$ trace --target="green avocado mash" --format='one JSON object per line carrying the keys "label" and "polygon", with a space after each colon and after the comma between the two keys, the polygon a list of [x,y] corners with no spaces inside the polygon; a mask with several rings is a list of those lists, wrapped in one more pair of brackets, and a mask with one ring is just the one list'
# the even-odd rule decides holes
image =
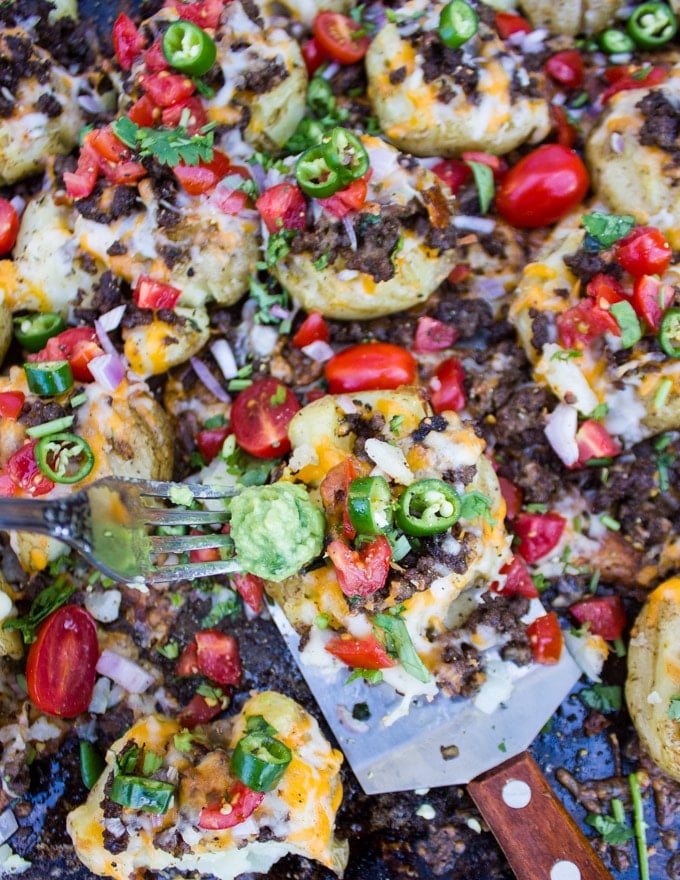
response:
{"label": "green avocado mash", "polygon": [[254,574],[269,580],[282,580],[293,575],[322,553],[325,522],[323,512],[311,502],[303,485],[281,482],[271,485],[247,487],[231,500],[231,536],[234,542],[237,558],[244,571]]}

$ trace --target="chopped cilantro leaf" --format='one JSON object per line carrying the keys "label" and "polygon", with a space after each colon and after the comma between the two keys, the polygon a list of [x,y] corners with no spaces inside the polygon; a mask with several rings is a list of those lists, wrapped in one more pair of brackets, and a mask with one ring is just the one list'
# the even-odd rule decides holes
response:
{"label": "chopped cilantro leaf", "polygon": [[483,214],[487,212],[495,193],[495,187],[492,169],[488,165],[478,162],[468,160],[467,164],[472,171],[477,191],[479,201],[480,209]]}
{"label": "chopped cilantro leaf", "polygon": [[596,211],[582,216],[582,223],[588,234],[598,242],[602,248],[609,248],[617,241],[626,236],[631,230],[635,223],[635,218],[630,215],[619,215]]}
{"label": "chopped cilantro leaf", "polygon": [[636,344],[642,337],[642,329],[640,321],[636,314],[634,309],[630,302],[626,301],[622,301],[614,303],[610,306],[610,310],[619,325],[621,332],[621,344],[622,348],[630,348]]}
{"label": "chopped cilantro leaf", "polygon": [[605,714],[607,714],[621,710],[622,704],[622,693],[620,685],[612,685],[596,684],[591,687],[582,689],[578,695],[582,703],[588,708],[594,709]]}
{"label": "chopped cilantro leaf", "polygon": [[137,151],[140,157],[152,156],[161,164],[173,167],[182,162],[187,165],[198,165],[200,161],[210,162],[213,157],[214,124],[210,123],[202,128],[199,133],[192,135],[187,131],[188,111],[184,111],[179,125],[174,128],[155,128],[139,126],[127,117],[122,117],[112,123],[113,132],[130,148]]}
{"label": "chopped cilantro leaf", "polygon": [[671,720],[680,721],[680,694],[677,694],[671,697],[669,705],[667,712],[667,717]]}

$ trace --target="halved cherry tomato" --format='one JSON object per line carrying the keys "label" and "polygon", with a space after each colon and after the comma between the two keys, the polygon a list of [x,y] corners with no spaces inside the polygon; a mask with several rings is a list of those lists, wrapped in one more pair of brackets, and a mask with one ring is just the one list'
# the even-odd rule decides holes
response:
{"label": "halved cherry tomato", "polygon": [[17,211],[12,203],[6,199],[0,197],[0,255],[4,255],[10,252],[15,245],[19,227],[19,216]]}
{"label": "halved cherry tomato", "polygon": [[544,144],[526,155],[505,174],[497,189],[495,203],[498,213],[509,223],[520,228],[533,228],[552,224],[563,218],[568,212],[582,201],[589,188],[589,178],[588,171],[577,153],[559,144]]}
{"label": "halved cherry tomato", "polygon": [[154,309],[174,309],[181,294],[181,290],[171,285],[156,280],[143,274],[138,280],[133,293],[133,300],[139,308]]}
{"label": "halved cherry tomato", "polygon": [[359,210],[365,203],[368,190],[368,184],[371,174],[370,168],[367,173],[360,178],[353,181],[346,187],[327,198],[317,200],[329,213],[341,219],[350,213]]}
{"label": "halved cherry tomato", "polygon": [[206,463],[210,463],[221,451],[225,440],[232,432],[230,427],[225,425],[216,428],[204,429],[198,432],[196,436],[196,444],[201,455]]}
{"label": "halved cherry tomato", "polygon": [[196,87],[194,81],[189,77],[163,70],[155,73],[138,77],[139,83],[145,92],[157,106],[163,108],[172,106],[190,97],[195,91]]}
{"label": "halved cherry tomato", "polygon": [[545,62],[545,71],[552,79],[568,88],[579,88],[583,82],[585,68],[583,58],[580,52],[576,50],[564,50],[553,55]]}
{"label": "halved cherry tomato", "polygon": [[340,351],[325,363],[324,374],[329,386],[330,393],[340,393],[374,389],[393,389],[413,383],[416,377],[417,364],[412,354],[402,347],[390,343],[370,342],[356,344]]}
{"label": "halved cherry tomato", "polygon": [[114,22],[112,33],[113,46],[116,58],[121,68],[127,71],[131,69],[133,63],[144,47],[145,43],[144,38],[130,17],[122,12]]}
{"label": "halved cherry tomato", "polygon": [[597,338],[608,332],[620,337],[621,331],[616,320],[609,310],[600,308],[592,299],[581,301],[558,316],[556,322],[560,343],[569,349],[580,350]]}
{"label": "halved cherry tomato", "polygon": [[501,568],[499,573],[506,575],[506,581],[502,589],[497,581],[491,584],[491,589],[495,592],[505,595],[513,595],[518,594],[530,598],[536,598],[539,594],[537,589],[529,573],[523,560],[518,556],[513,556],[512,560]]}
{"label": "halved cherry tomato", "polygon": [[318,43],[315,38],[311,38],[302,44],[301,51],[309,76],[313,75],[319,67],[329,59],[328,55],[320,48]]}
{"label": "halved cherry tomato", "polygon": [[286,454],[291,448],[288,436],[288,426],[292,418],[300,408],[300,404],[291,390],[278,380],[270,377],[265,377],[256,380],[253,384],[239,393],[232,404],[231,413],[232,428],[238,444],[249,453],[259,458],[274,458]]}
{"label": "halved cherry tomato", "polygon": [[433,166],[431,170],[442,180],[447,184],[453,194],[456,195],[461,187],[472,175],[472,170],[466,162],[458,159],[447,159],[439,162]]}
{"label": "halved cherry tomato", "polygon": [[197,649],[197,665],[200,672],[207,677],[221,685],[235,685],[239,682],[242,672],[237,639],[213,628],[196,632],[195,637]]}
{"label": "halved cherry tomato", "polygon": [[498,476],[498,481],[502,496],[506,503],[506,519],[512,520],[520,513],[522,504],[523,496],[522,490],[514,483],[510,480],[502,476]]}
{"label": "halved cherry tomato", "polygon": [[551,104],[550,111],[553,127],[556,133],[557,143],[567,148],[572,148],[576,143],[578,139],[578,132],[574,125],[570,122],[566,112],[561,105]]}
{"label": "halved cherry tomato", "polygon": [[560,660],[563,644],[563,638],[558,618],[556,612],[550,612],[531,622],[527,627],[527,633],[531,645],[533,657],[536,662],[548,665],[556,664]]}
{"label": "halved cherry tomato", "polygon": [[392,667],[395,663],[375,636],[371,635],[360,639],[339,636],[333,638],[324,646],[327,651],[347,665],[354,668],[369,669],[380,669]]}
{"label": "halved cherry tomato", "polygon": [[260,195],[256,201],[256,207],[259,212],[266,227],[270,233],[275,233],[284,229],[293,230],[303,230],[305,226],[307,206],[303,193],[296,185],[284,182],[272,186]]}
{"label": "halved cherry tomato", "polygon": [[626,625],[626,616],[621,597],[614,595],[608,596],[595,596],[586,598],[575,603],[569,607],[569,611],[576,620],[583,625],[588,624],[590,632],[603,638],[612,641],[621,638]]}
{"label": "halved cherry tomato", "polygon": [[600,308],[606,310],[613,304],[628,299],[622,284],[614,277],[606,273],[598,273],[586,284],[586,292],[588,296],[592,297],[596,305]]}
{"label": "halved cherry tomato", "polygon": [[225,0],[198,0],[198,2],[184,3],[177,3],[176,0],[166,0],[165,7],[171,7],[176,14],[181,18],[196,24],[205,29],[216,29],[218,26],[222,10],[225,4]]}
{"label": "halved cherry tomato", "polygon": [[44,475],[38,467],[35,456],[36,439],[26,443],[10,456],[5,465],[5,472],[15,483],[22,492],[32,496],[39,496],[49,493],[54,487],[54,482]]}
{"label": "halved cherry tomato", "polygon": [[610,435],[606,428],[599,422],[593,419],[588,419],[581,424],[576,433],[576,440],[578,448],[578,464],[585,464],[592,459],[609,458],[620,454],[621,447],[618,441]]}
{"label": "halved cherry tomato", "polygon": [[663,233],[656,227],[637,227],[626,236],[615,244],[615,254],[617,262],[632,275],[637,277],[645,275],[662,275],[668,268],[672,259],[672,253],[670,245]]}
{"label": "halved cherry tomato", "polygon": [[347,16],[339,13],[325,11],[317,14],[313,23],[313,30],[314,38],[320,50],[341,64],[352,64],[362,60],[370,44],[370,38],[365,34],[365,30],[355,21]]}
{"label": "halved cherry tomato", "polygon": [[29,697],[36,707],[47,714],[68,718],[74,717],[87,709],[91,699],[96,677],[96,668],[99,652],[96,626],[94,620],[84,608],[73,605],[65,605],[53,612],[39,627],[35,641],[30,646],[27,659],[26,681]]}
{"label": "halved cherry tomato", "polygon": [[603,104],[607,103],[613,95],[626,90],[645,89],[651,86],[660,84],[667,79],[667,71],[661,67],[654,66],[649,69],[645,68],[646,73],[634,66],[619,66],[605,69],[605,79],[611,84],[600,94],[600,99]]}
{"label": "halved cherry tomato", "polygon": [[389,542],[384,535],[380,535],[369,542],[364,543],[360,550],[355,550],[341,540],[334,540],[327,546],[327,554],[333,563],[341,590],[348,597],[369,596],[384,586],[388,575],[392,552]]}
{"label": "halved cherry tomato", "polygon": [[188,729],[192,729],[200,724],[204,724],[212,720],[226,708],[228,702],[226,697],[220,699],[212,697],[208,698],[201,694],[196,693],[189,702],[179,713],[178,718],[180,725]]}
{"label": "halved cherry tomato", "polygon": [[663,282],[657,277],[650,275],[644,275],[635,279],[632,300],[633,306],[639,317],[643,319],[649,328],[655,332],[659,331],[665,310],[671,305],[675,295],[675,289],[672,285]]}
{"label": "halved cherry tomato", "polygon": [[264,583],[262,579],[256,575],[249,573],[242,574],[238,573],[233,575],[233,581],[238,593],[246,604],[255,614],[259,614],[262,608],[262,602],[264,594]]}
{"label": "halved cherry tomato", "polygon": [[[200,828],[211,830],[220,830],[233,827],[245,821],[261,803],[265,796],[264,792],[256,792],[244,785],[241,781],[237,780],[231,787],[223,803],[211,804],[201,809],[198,824]],[[231,809],[226,809],[227,804]]]}
{"label": "halved cherry tomato", "polygon": [[330,338],[330,329],[323,315],[319,312],[314,311],[309,313],[292,338],[291,345],[297,348],[302,348],[316,341],[322,341],[327,342]]}
{"label": "halved cherry tomato", "polygon": [[454,356],[441,362],[429,382],[429,395],[434,411],[438,413],[449,410],[458,412],[464,408],[467,400],[464,384],[465,378],[465,370],[461,361]]}
{"label": "halved cherry tomato", "polygon": [[421,316],[418,320],[414,340],[413,350],[418,353],[439,351],[449,347],[455,343],[459,335],[457,330],[454,326],[428,316]]}
{"label": "halved cherry tomato", "polygon": [[20,391],[8,391],[0,393],[0,417],[15,421],[20,412],[25,401],[25,394]]}
{"label": "halved cherry tomato", "polygon": [[185,191],[191,195],[198,195],[206,192],[215,187],[217,183],[229,174],[232,169],[230,158],[223,152],[218,150],[214,150],[211,162],[200,161],[198,165],[189,166],[182,163],[172,168],[173,172]]}
{"label": "halved cherry tomato", "polygon": [[558,545],[566,526],[566,519],[559,514],[554,512],[546,513],[520,513],[513,523],[513,530],[520,542],[516,545],[516,552],[529,564],[535,563],[546,556]]}
{"label": "halved cherry tomato", "polygon": [[501,39],[505,40],[516,33],[530,33],[533,29],[529,21],[521,15],[499,11],[495,13],[495,27]]}

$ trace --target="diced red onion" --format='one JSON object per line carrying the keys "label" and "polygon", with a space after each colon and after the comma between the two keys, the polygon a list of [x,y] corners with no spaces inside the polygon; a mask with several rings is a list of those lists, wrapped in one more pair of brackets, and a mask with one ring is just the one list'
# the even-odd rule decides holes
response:
{"label": "diced red onion", "polygon": [[95,324],[99,324],[105,333],[109,333],[118,328],[127,307],[125,304],[121,304],[102,314]]}
{"label": "diced red onion", "polygon": [[18,195],[14,195],[10,201],[10,203],[14,208],[18,215],[21,217],[25,208],[26,204],[25,199]]}
{"label": "diced red onion", "polygon": [[340,68],[340,64],[336,62],[333,62],[328,64],[321,74],[321,75],[325,80],[329,80],[339,72]]}
{"label": "diced red onion", "polygon": [[577,408],[561,402],[549,416],[544,432],[552,448],[567,468],[577,462],[579,453],[576,439],[577,421]]}
{"label": "diced red onion", "polygon": [[341,724],[350,732],[358,734],[367,732],[369,730],[369,726],[367,722],[354,718],[350,710],[342,704],[338,704],[336,707],[337,717]]}
{"label": "diced red onion", "polygon": [[238,367],[233,352],[229,343],[224,339],[219,339],[210,344],[210,350],[225,379],[229,380],[235,377],[238,372]]}
{"label": "diced red onion", "polygon": [[351,218],[348,215],[341,219],[349,240],[350,246],[353,251],[356,251],[358,245],[357,238]]}
{"label": "diced red onion", "polygon": [[137,663],[109,649],[103,649],[96,666],[96,671],[100,674],[107,677],[130,693],[142,694],[154,683],[154,677]]}
{"label": "diced red onion", "polygon": [[7,807],[0,815],[0,844],[4,844],[18,829],[18,823],[14,814],[11,808]]}
{"label": "diced red onion", "polygon": [[250,339],[251,344],[256,354],[260,356],[265,356],[270,355],[276,345],[278,338],[278,332],[274,327],[255,324],[251,330]]}
{"label": "diced red onion", "polygon": [[353,280],[358,277],[359,273],[358,270],[350,269],[343,269],[336,274],[337,279],[343,282]]}
{"label": "diced red onion", "polygon": [[269,311],[271,315],[281,320],[289,320],[291,316],[291,312],[283,307],[279,304],[275,303],[270,307]]}
{"label": "diced red onion", "polygon": [[544,28],[538,28],[528,33],[522,32],[518,32],[510,36],[507,43],[520,49],[523,54],[530,54],[539,52],[543,50],[545,40],[548,35],[548,31]]}
{"label": "diced red onion", "polygon": [[100,319],[96,319],[94,323],[94,328],[96,332],[98,340],[105,353],[111,355],[117,355],[118,353],[109,336],[106,328]]}
{"label": "diced red onion", "polygon": [[99,591],[87,592],[85,596],[85,607],[96,620],[103,623],[110,623],[116,620],[119,614],[122,595],[118,589],[111,588]]}
{"label": "diced red onion", "polygon": [[489,277],[476,277],[470,286],[471,290],[483,296],[488,300],[492,301],[503,297],[507,292],[505,287],[501,281],[497,278]]}
{"label": "diced red onion", "polygon": [[191,365],[199,379],[204,385],[218,400],[224,403],[230,403],[231,397],[214,376],[204,362],[194,356],[190,360]]}
{"label": "diced red onion", "polygon": [[250,165],[250,169],[253,179],[261,193],[265,188],[265,172],[263,166],[257,162]]}
{"label": "diced red onion", "polygon": [[613,132],[610,137],[610,145],[613,152],[617,154],[621,154],[624,152],[625,144],[624,138],[622,132]]}
{"label": "diced red onion", "polygon": [[122,360],[117,353],[113,354],[107,354],[94,358],[88,363],[88,367],[94,379],[104,388],[109,391],[115,391],[119,387],[125,376],[125,366]]}
{"label": "diced red onion", "polygon": [[469,230],[483,234],[491,234],[495,228],[495,219],[473,215],[457,215],[452,222],[455,228]]}
{"label": "diced red onion", "polygon": [[316,362],[324,362],[330,360],[334,355],[334,350],[328,343],[322,340],[315,340],[301,349],[304,354],[312,360]]}

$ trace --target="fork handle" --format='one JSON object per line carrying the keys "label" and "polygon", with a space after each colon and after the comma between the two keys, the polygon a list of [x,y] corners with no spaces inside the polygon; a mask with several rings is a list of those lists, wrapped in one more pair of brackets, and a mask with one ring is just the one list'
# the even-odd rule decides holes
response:
{"label": "fork handle", "polygon": [[58,515],[59,507],[52,502],[37,499],[15,498],[0,498],[0,529],[24,531],[43,534],[53,537],[63,539],[69,537],[63,533],[65,526]]}

